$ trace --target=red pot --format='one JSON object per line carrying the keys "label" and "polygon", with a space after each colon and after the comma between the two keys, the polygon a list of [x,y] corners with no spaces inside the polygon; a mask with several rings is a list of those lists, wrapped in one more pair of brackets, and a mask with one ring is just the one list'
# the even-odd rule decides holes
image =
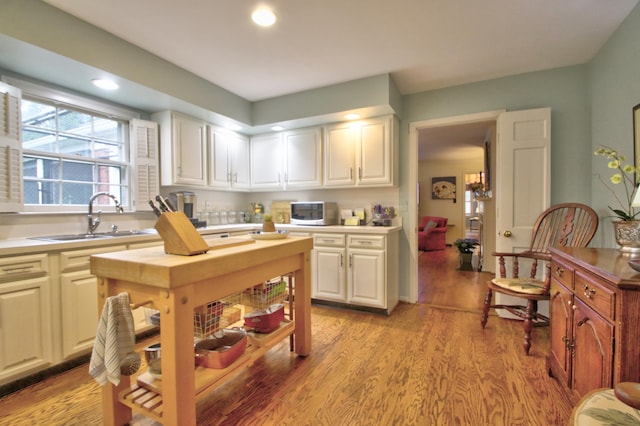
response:
{"label": "red pot", "polygon": [[269,333],[276,330],[284,319],[284,304],[275,304],[264,310],[254,311],[244,316],[245,323],[245,327],[250,328],[259,333]]}

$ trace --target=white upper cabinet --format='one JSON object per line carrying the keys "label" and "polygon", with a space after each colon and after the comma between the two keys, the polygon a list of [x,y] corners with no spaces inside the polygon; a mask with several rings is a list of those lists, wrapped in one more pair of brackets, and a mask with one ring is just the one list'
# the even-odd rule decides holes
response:
{"label": "white upper cabinet", "polygon": [[324,156],[325,164],[325,175],[324,184],[327,186],[353,186],[356,182],[356,161],[355,157],[356,149],[356,133],[348,122],[332,125],[325,127],[325,152]]}
{"label": "white upper cabinet", "polygon": [[320,128],[305,128],[274,134],[256,136],[251,138],[251,188],[263,190],[270,189],[289,189],[320,188],[322,184],[322,134]]}
{"label": "white upper cabinet", "polygon": [[282,151],[282,134],[269,134],[251,137],[250,143],[251,181],[251,189],[282,189],[283,180]]}
{"label": "white upper cabinet", "polygon": [[322,135],[321,128],[308,128],[296,130],[288,131],[284,133],[284,181],[286,189],[311,188],[318,188],[322,186]]}
{"label": "white upper cabinet", "polygon": [[135,211],[151,211],[151,208],[147,201],[153,199],[159,192],[159,157],[158,124],[154,122],[136,119],[130,120],[130,136],[131,146],[133,175],[135,179],[132,195],[132,206]]}
{"label": "white upper cabinet", "polygon": [[21,90],[0,81],[0,212],[15,212],[23,210],[23,187],[22,164],[21,125]]}
{"label": "white upper cabinet", "polygon": [[249,172],[249,142],[248,138],[230,131],[213,126],[209,127],[209,186],[217,189],[236,190],[248,190],[250,185]]}
{"label": "white upper cabinet", "polygon": [[165,111],[160,113],[153,114],[152,118],[160,124],[161,168],[161,185],[207,186],[206,153],[206,144],[207,126],[206,122],[170,111]]}
{"label": "white upper cabinet", "polygon": [[394,186],[396,169],[395,165],[397,154],[397,126],[395,117],[388,116],[348,123],[343,123],[327,126],[325,130],[325,174],[324,185],[328,187],[374,186]]}

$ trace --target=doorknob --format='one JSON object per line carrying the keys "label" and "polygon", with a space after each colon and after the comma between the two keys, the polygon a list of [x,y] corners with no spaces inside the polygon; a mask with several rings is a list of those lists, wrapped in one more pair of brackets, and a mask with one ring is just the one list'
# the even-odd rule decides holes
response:
{"label": "doorknob", "polygon": [[511,231],[507,230],[503,232],[503,236],[507,238],[508,238],[512,235]]}

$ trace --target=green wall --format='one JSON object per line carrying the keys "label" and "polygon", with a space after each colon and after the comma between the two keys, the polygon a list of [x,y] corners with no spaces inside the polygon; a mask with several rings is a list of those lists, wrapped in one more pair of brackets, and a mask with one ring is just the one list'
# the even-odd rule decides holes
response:
{"label": "green wall", "polygon": [[602,157],[594,157],[592,152],[603,145],[615,148],[629,159],[633,159],[633,131],[632,110],[635,105],[640,104],[640,5],[637,5],[624,22],[589,64],[588,80],[591,121],[591,155],[593,163],[592,190],[592,205],[598,212],[601,217],[606,216],[601,222],[600,230],[602,246],[615,247],[615,242],[610,221],[608,206],[616,206],[615,198],[599,180],[597,175],[601,175],[604,181],[608,181],[611,173]]}

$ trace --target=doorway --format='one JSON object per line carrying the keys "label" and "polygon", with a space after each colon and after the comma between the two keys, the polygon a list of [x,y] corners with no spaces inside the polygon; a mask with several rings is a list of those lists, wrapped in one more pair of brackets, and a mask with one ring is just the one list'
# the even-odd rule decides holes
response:
{"label": "doorway", "polygon": [[[410,162],[409,173],[409,180],[416,189],[415,194],[409,194],[409,206],[415,206],[415,209],[410,209],[409,220],[415,236],[411,239],[410,249],[412,254],[410,258],[410,301],[414,303],[418,300],[418,262],[417,229],[419,218],[421,213],[419,202],[421,198],[419,176],[419,159],[421,144],[420,137],[422,133],[437,132],[437,133],[458,130],[465,126],[485,122],[487,126],[492,127],[494,136],[497,121],[503,110],[486,112],[410,123],[409,148],[414,160]],[[491,220],[487,220],[485,226],[488,231],[491,224],[495,225],[495,213],[490,209],[485,209],[486,217],[494,216]],[[464,224],[464,209],[459,209],[460,224]],[[438,149],[452,149],[450,143],[438,145]],[[492,162],[490,166],[495,170],[495,155],[488,155]],[[460,196],[460,203],[464,203],[464,198]],[[483,140],[477,143],[483,143]]]}

